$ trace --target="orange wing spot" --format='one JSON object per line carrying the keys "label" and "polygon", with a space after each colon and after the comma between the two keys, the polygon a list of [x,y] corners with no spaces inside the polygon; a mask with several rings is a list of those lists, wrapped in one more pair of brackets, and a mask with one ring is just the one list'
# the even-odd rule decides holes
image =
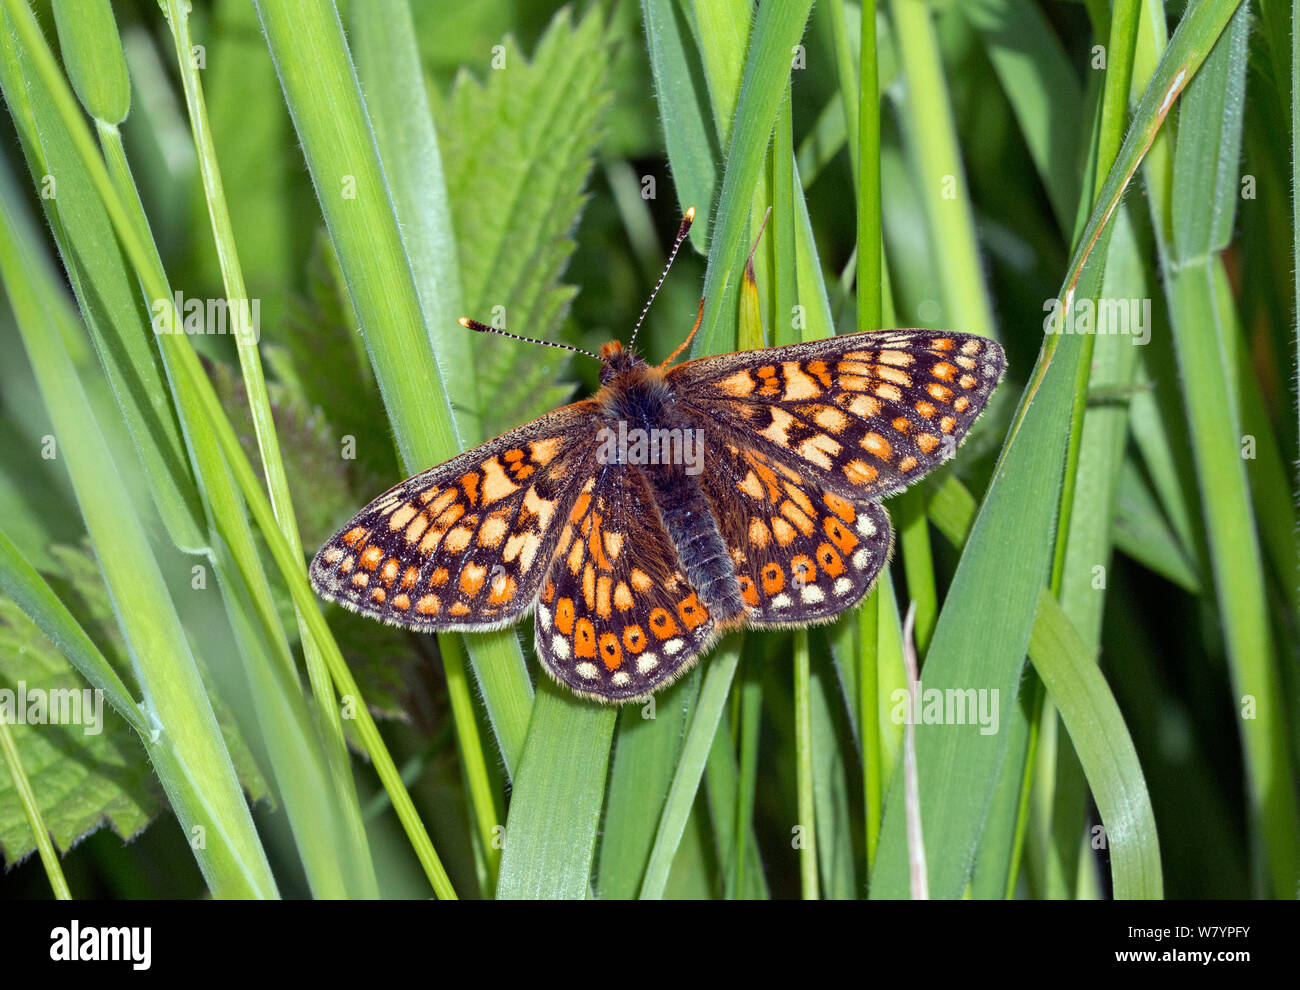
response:
{"label": "orange wing spot", "polygon": [[439,613],[441,608],[440,599],[435,595],[423,595],[416,603],[415,607],[417,612],[424,615],[435,615]]}
{"label": "orange wing spot", "polygon": [[507,477],[502,466],[496,457],[484,462],[482,469],[482,505],[487,506],[518,491],[520,486]]}
{"label": "orange wing spot", "polygon": [[500,545],[508,529],[509,524],[506,513],[495,513],[487,517],[480,528],[478,536],[478,545],[494,548]]}
{"label": "orange wing spot", "polygon": [[856,536],[843,525],[837,518],[827,517],[823,523],[823,528],[830,540],[841,553],[848,554],[856,547],[859,541]]}
{"label": "orange wing spot", "polygon": [[419,570],[413,566],[408,566],[404,572],[401,579],[400,586],[403,590],[411,589],[418,582],[419,574]]}
{"label": "orange wing spot", "polygon": [[394,532],[398,531],[405,527],[416,515],[418,511],[415,506],[408,503],[395,510],[389,518],[389,529]]}
{"label": "orange wing spot", "polygon": [[688,631],[693,630],[707,620],[708,614],[699,601],[696,594],[692,592],[690,596],[680,601],[677,607],[680,618]]}
{"label": "orange wing spot", "polygon": [[893,420],[892,425],[895,430],[905,435],[909,433],[913,427],[911,421],[903,417],[898,417]]}
{"label": "orange wing spot", "polygon": [[813,559],[804,554],[797,554],[791,558],[791,572],[797,583],[806,584],[816,581],[817,569]]}
{"label": "orange wing spot", "polygon": [[577,524],[586,514],[591,502],[591,496],[584,492],[575,503],[570,515],[570,523]]}
{"label": "orange wing spot", "polygon": [[815,524],[809,516],[791,501],[787,500],[780,507],[781,514],[797,527],[805,536],[811,535],[815,529]]}
{"label": "orange wing spot", "polygon": [[[836,369],[842,375],[860,376],[869,378],[873,373],[874,369],[868,360],[842,360],[837,364]],[[841,377],[841,385],[843,385],[843,380]]]}
{"label": "orange wing spot", "polygon": [[565,636],[571,636],[574,628],[575,612],[573,600],[567,597],[560,599],[556,607],[555,620],[556,628]]}
{"label": "orange wing spot", "polygon": [[354,547],[364,539],[368,531],[365,527],[357,526],[350,530],[341,537],[342,542],[350,547]]}
{"label": "orange wing spot", "polygon": [[612,579],[607,576],[601,576],[596,582],[596,612],[604,619],[609,619],[612,613],[611,606]]}
{"label": "orange wing spot", "polygon": [[737,579],[740,592],[743,601],[750,607],[756,608],[759,603],[759,598],[756,587],[752,579],[746,575],[740,575]]}
{"label": "orange wing spot", "polygon": [[782,568],[774,562],[770,562],[763,567],[760,577],[763,590],[769,597],[778,593],[785,587],[785,577]]}
{"label": "orange wing spot", "polygon": [[448,529],[465,515],[465,506],[458,502],[450,506],[437,516],[434,522],[434,526],[438,529],[445,532]]}
{"label": "orange wing spot", "polygon": [[345,574],[351,572],[355,563],[355,559],[353,555],[350,554],[345,557],[340,565],[340,570]]}
{"label": "orange wing spot", "polygon": [[380,587],[375,587],[371,592],[371,599],[379,603],[384,603],[386,599],[386,593],[384,589]]}
{"label": "orange wing spot", "polygon": [[633,568],[630,573],[629,578],[633,588],[640,592],[644,592],[653,587],[653,582],[647,574],[639,569]]}
{"label": "orange wing spot", "polygon": [[820,405],[813,408],[813,420],[818,426],[832,433],[840,433],[847,427],[848,419],[842,412],[832,406]]}
{"label": "orange wing spot", "polygon": [[907,387],[911,387],[912,383],[912,379],[910,375],[902,370],[885,365],[878,365],[874,370],[878,377],[883,380]]}
{"label": "orange wing spot", "polygon": [[384,553],[381,547],[373,544],[365,548],[360,555],[359,564],[367,570],[373,570],[377,568],[379,564],[383,559]]}
{"label": "orange wing spot", "polygon": [[593,623],[588,618],[582,618],[577,620],[575,627],[574,642],[574,654],[580,658],[594,658],[596,654],[596,640]]}
{"label": "orange wing spot", "polygon": [[428,583],[430,587],[440,587],[446,584],[449,579],[449,573],[447,569],[441,567],[434,570],[430,575]]}
{"label": "orange wing spot", "polygon": [[611,632],[603,632],[599,638],[599,647],[600,657],[607,670],[612,671],[617,670],[621,665],[623,660],[622,649],[615,634]]}
{"label": "orange wing spot", "polygon": [[589,563],[583,568],[582,587],[583,599],[587,610],[590,611],[595,608],[595,574],[593,566]]}
{"label": "orange wing spot", "polygon": [[967,355],[972,355],[978,353],[981,348],[981,344],[979,340],[971,340],[961,346],[961,353]]}
{"label": "orange wing spot", "polygon": [[718,381],[715,386],[724,393],[737,397],[745,397],[751,394],[755,387],[755,383],[748,371],[742,370],[724,379]]}
{"label": "orange wing spot", "polygon": [[852,523],[856,518],[856,512],[851,503],[830,492],[825,492],[823,496],[823,500],[829,509],[847,523]]}
{"label": "orange wing spot", "polygon": [[480,478],[478,472],[472,472],[467,474],[460,479],[461,486],[465,493],[466,498],[470,505],[478,505],[478,493]]}
{"label": "orange wing spot", "polygon": [[427,506],[440,491],[439,487],[435,485],[427,488],[421,491],[418,496],[421,503]]}
{"label": "orange wing spot", "polygon": [[784,519],[777,518],[772,521],[772,530],[778,543],[782,546],[788,546],[795,538],[797,534],[794,528]]}
{"label": "orange wing spot", "polygon": [[964,389],[971,389],[976,385],[977,380],[974,376],[967,374],[960,376],[959,383],[960,387]]}
{"label": "orange wing spot", "polygon": [[940,428],[943,433],[948,434],[952,432],[956,424],[955,418],[951,416],[945,416],[940,421]]}
{"label": "orange wing spot", "polygon": [[821,567],[829,577],[837,577],[844,572],[844,565],[840,554],[828,543],[820,543],[816,551],[816,558]]}
{"label": "orange wing spot", "polygon": [[881,405],[876,398],[866,395],[855,395],[848,401],[846,407],[854,416],[864,419],[870,419],[880,415]]}
{"label": "orange wing spot", "polygon": [[428,518],[422,514],[413,520],[407,528],[405,538],[408,543],[415,544],[421,537],[428,525]]}
{"label": "orange wing spot", "polygon": [[804,372],[797,361],[783,362],[783,369],[785,380],[785,388],[782,400],[793,401],[814,398],[820,395],[822,391],[809,375]]}
{"label": "orange wing spot", "polygon": [[[774,471],[750,454],[747,458],[767,492],[767,498],[772,502],[776,503],[780,499],[779,480]],[[783,413],[792,423],[794,419]]]}
{"label": "orange wing spot", "polygon": [[[463,551],[469,546],[474,530],[472,525],[464,525],[454,528],[445,538],[444,545],[447,550],[454,553],[459,553]],[[470,521],[477,522],[476,517],[470,517]]]}
{"label": "orange wing spot", "polygon": [[544,466],[548,464],[554,459],[560,448],[561,442],[560,437],[552,437],[543,440],[531,441],[529,445],[532,460],[539,465]]}
{"label": "orange wing spot", "polygon": [[620,581],[615,587],[613,593],[613,603],[615,607],[621,611],[626,611],[633,607],[634,602],[631,591],[625,582]]}
{"label": "orange wing spot", "polygon": [[581,540],[574,540],[567,559],[568,567],[572,575],[576,576],[581,568],[584,552],[585,543]]}
{"label": "orange wing spot", "polygon": [[386,585],[391,586],[397,576],[400,565],[396,558],[389,558],[386,562],[381,572],[381,577]]}
{"label": "orange wing spot", "polygon": [[486,574],[486,567],[472,562],[465,565],[460,574],[459,581],[459,587],[466,597],[472,598],[478,594],[483,587]]}
{"label": "orange wing spot", "polygon": [[954,408],[957,412],[965,412],[970,404],[968,396],[959,396],[953,404]]}
{"label": "orange wing spot", "polygon": [[392,607],[402,611],[407,611],[410,607],[410,599],[405,593],[398,593],[393,599],[391,603]]}
{"label": "orange wing spot", "polygon": [[875,379],[859,375],[851,375],[841,374],[837,381],[838,386],[842,389],[849,391],[860,392],[864,392],[871,387],[875,383]]}
{"label": "orange wing spot", "polygon": [[883,461],[891,461],[893,452],[890,443],[882,436],[874,431],[866,433],[861,442],[861,447]]}
{"label": "orange wing spot", "polygon": [[458,497],[456,489],[452,488],[447,488],[431,502],[426,511],[430,519],[434,518],[444,511]]}
{"label": "orange wing spot", "polygon": [[883,364],[904,367],[912,364],[914,360],[913,356],[904,351],[890,350],[882,350],[878,356],[878,361]]}
{"label": "orange wing spot", "polygon": [[826,362],[821,360],[806,362],[803,368],[811,375],[825,388],[830,388],[832,384],[832,378]]}
{"label": "orange wing spot", "polygon": [[352,584],[357,587],[365,587],[369,581],[369,575],[364,572],[357,572],[352,579]]}
{"label": "orange wing spot", "polygon": [[927,391],[930,396],[938,401],[948,403],[952,395],[952,391],[946,387],[933,382],[927,387]]}
{"label": "orange wing spot", "polygon": [[843,472],[850,483],[856,485],[868,484],[876,478],[878,474],[877,469],[858,458],[844,465]]}
{"label": "orange wing spot", "polygon": [[915,408],[919,415],[926,419],[932,418],[936,411],[936,407],[931,403],[924,400],[916,401]]}
{"label": "orange wing spot", "polygon": [[800,443],[797,449],[798,454],[809,461],[826,470],[830,470],[833,465],[832,458],[837,456],[842,449],[842,445],[824,433],[818,433],[806,439]]}
{"label": "orange wing spot", "polygon": [[630,654],[638,654],[644,650],[647,643],[645,633],[639,625],[632,625],[624,628],[622,635],[622,643]]}
{"label": "orange wing spot", "polygon": [[930,454],[939,443],[939,438],[931,434],[922,434],[917,437],[917,446],[924,454]]}
{"label": "orange wing spot", "polygon": [[915,457],[910,455],[901,461],[900,461],[898,466],[900,471],[904,472],[908,472],[914,469],[918,463]]}
{"label": "orange wing spot", "polygon": [[759,517],[755,517],[750,520],[748,535],[751,544],[760,549],[767,546],[771,540],[772,535],[766,524]]}
{"label": "orange wing spot", "polygon": [[955,348],[955,342],[950,338],[935,338],[930,340],[930,348],[934,350],[946,352],[951,351]]}
{"label": "orange wing spot", "polygon": [[902,392],[898,387],[892,384],[882,383],[875,390],[875,394],[880,398],[892,402],[899,402],[902,398]]}
{"label": "orange wing spot", "polygon": [[504,574],[498,576],[492,584],[488,600],[489,604],[497,606],[505,604],[513,600],[517,587],[517,583],[514,578]]}
{"label": "orange wing spot", "polygon": [[610,560],[616,560],[621,552],[624,542],[624,533],[609,531],[603,531],[603,537],[605,550]]}
{"label": "orange wing spot", "polygon": [[523,450],[517,448],[513,448],[502,455],[505,461],[511,463],[520,461],[526,456]]}
{"label": "orange wing spot", "polygon": [[548,578],[541,594],[541,600],[548,605],[553,602],[556,592],[554,581]]}
{"label": "orange wing spot", "polygon": [[751,469],[746,475],[745,479],[737,486],[738,490],[752,498],[761,500],[764,496],[764,489],[755,472]]}
{"label": "orange wing spot", "polygon": [[604,548],[603,531],[600,525],[601,517],[596,515],[588,541],[588,545],[591,556],[599,569],[606,571],[612,570],[613,566]]}
{"label": "orange wing spot", "polygon": [[470,610],[468,606],[461,602],[456,602],[451,605],[449,611],[452,616],[459,617],[469,614]]}
{"label": "orange wing spot", "polygon": [[679,630],[677,623],[670,613],[663,607],[657,607],[650,612],[649,622],[652,633],[661,641],[675,635]]}
{"label": "orange wing spot", "polygon": [[951,381],[957,370],[954,365],[945,361],[942,361],[932,366],[931,373],[934,378],[947,382]]}
{"label": "orange wing spot", "polygon": [[817,514],[811,499],[798,487],[787,482],[784,487],[791,500],[806,514],[812,516]]}

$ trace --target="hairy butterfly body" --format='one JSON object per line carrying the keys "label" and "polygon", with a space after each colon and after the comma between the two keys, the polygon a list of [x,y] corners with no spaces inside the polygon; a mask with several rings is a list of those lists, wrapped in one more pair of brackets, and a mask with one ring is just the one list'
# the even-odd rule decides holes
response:
{"label": "hairy butterfly body", "polygon": [[[721,633],[743,626],[797,626],[829,620],[862,600],[889,558],[893,532],[880,500],[916,481],[953,454],[1002,376],[1006,362],[999,344],[980,336],[928,330],[866,332],[655,367],[614,341],[601,349],[601,387],[596,395],[553,412],[403,482],[365,507],[319,551],[310,568],[318,593],[362,614],[422,631],[485,630],[511,624],[535,609],[535,650],[549,674],[582,695],[616,703],[643,698],[681,676]],[[679,231],[678,247],[689,227],[690,213]]]}

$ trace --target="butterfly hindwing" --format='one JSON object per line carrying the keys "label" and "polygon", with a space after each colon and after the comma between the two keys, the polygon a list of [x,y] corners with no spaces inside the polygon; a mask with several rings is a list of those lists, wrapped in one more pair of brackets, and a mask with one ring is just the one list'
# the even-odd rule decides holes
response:
{"label": "butterfly hindwing", "polygon": [[323,596],[370,617],[423,631],[496,628],[516,619],[532,606],[561,526],[583,483],[575,465],[594,461],[595,405],[588,399],[560,409],[404,481],[366,506],[319,551],[310,567],[311,582]]}
{"label": "butterfly hindwing", "polygon": [[829,620],[862,599],[889,558],[892,534],[887,512],[876,503],[847,501],[806,476],[756,450],[740,446],[738,441],[712,445],[700,480],[713,509],[718,527],[733,561],[749,624],[795,625]]}
{"label": "butterfly hindwing", "polygon": [[684,410],[701,423],[720,423],[733,435],[742,434],[748,444],[852,501],[877,501],[911,484],[954,453],[1004,372],[1006,358],[997,342],[975,335],[926,330],[887,330],[844,335],[786,346],[696,359],[672,369],[666,376]]}
{"label": "butterfly hindwing", "polygon": [[718,633],[716,623],[688,580],[675,547],[664,528],[650,485],[638,469],[624,465],[599,465],[568,513],[541,590],[535,618],[535,648],[549,674],[579,693],[617,702],[643,697],[684,673]]}

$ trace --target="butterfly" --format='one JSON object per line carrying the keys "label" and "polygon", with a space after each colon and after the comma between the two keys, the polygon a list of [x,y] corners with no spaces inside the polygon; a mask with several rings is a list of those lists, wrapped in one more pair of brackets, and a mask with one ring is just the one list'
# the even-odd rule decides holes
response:
{"label": "butterfly", "polygon": [[[694,359],[671,365],[701,324],[665,362],[654,367],[630,348],[667,271],[667,266],[635,326],[628,350],[616,340],[600,348],[600,390],[404,481],[363,508],[314,556],[309,573],[317,593],[363,615],[419,631],[482,631],[501,628],[535,612],[535,651],[548,674],[583,697],[617,703],[641,700],[683,675],[724,632],[743,627],[793,627],[828,621],[862,601],[892,554],[892,528],[881,500],[913,483],[954,454],[1004,373],[1005,357],[997,342],[977,335],[922,329],[859,332],[809,342]],[[694,218],[688,210],[669,258],[671,264]],[[514,335],[462,318],[469,329]]]}

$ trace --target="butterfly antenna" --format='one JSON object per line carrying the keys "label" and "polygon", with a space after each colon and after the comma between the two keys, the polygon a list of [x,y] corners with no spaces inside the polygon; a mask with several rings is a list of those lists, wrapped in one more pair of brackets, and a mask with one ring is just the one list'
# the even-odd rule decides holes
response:
{"label": "butterfly antenna", "polygon": [[695,211],[693,206],[687,210],[681,222],[676,238],[662,273],[643,308],[634,328],[628,347],[629,352],[633,349],[634,342],[651,305],[665,280],[680,247],[686,238],[694,219]]}
{"label": "butterfly antenna", "polygon": [[543,340],[516,335],[462,316],[457,322],[462,326],[477,332],[496,334],[516,340],[541,345],[554,347],[590,356],[598,361],[602,360],[599,355],[587,350],[566,343]]}

